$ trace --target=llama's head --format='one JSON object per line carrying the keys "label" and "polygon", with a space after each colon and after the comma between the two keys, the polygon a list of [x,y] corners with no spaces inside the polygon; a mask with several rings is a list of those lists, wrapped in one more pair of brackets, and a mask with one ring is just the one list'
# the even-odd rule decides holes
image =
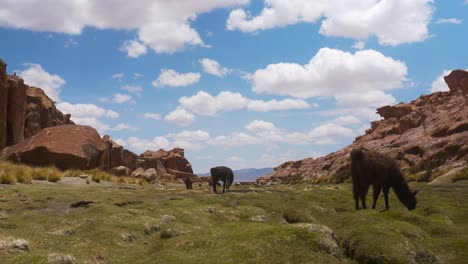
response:
{"label": "llama's head", "polygon": [[419,191],[417,190],[413,192],[411,192],[409,197],[404,203],[408,209],[410,211],[415,209],[416,207],[417,201],[416,196]]}

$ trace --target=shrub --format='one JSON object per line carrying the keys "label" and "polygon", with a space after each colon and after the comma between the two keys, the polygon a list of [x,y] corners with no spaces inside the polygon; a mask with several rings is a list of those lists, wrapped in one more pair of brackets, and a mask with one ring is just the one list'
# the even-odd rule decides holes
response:
{"label": "shrub", "polygon": [[78,177],[83,174],[83,172],[79,170],[77,170],[71,169],[73,170],[69,170],[65,171],[65,172],[63,176],[66,177]]}
{"label": "shrub", "polygon": [[48,179],[46,179],[50,182],[55,182],[59,181],[62,177],[62,173],[59,171],[54,169],[50,169],[48,172]]}
{"label": "shrub", "polygon": [[16,178],[19,183],[27,184],[31,184],[32,183],[33,175],[33,169],[25,166],[20,166],[18,167],[17,167],[14,174],[15,174]]}
{"label": "shrub", "polygon": [[4,170],[0,171],[0,183],[3,184],[15,184],[16,182],[16,177],[15,179],[14,175],[4,172],[6,171],[2,171]]}
{"label": "shrub", "polygon": [[33,175],[32,175],[34,180],[47,180],[48,176],[45,171],[44,168],[34,168],[33,171]]}

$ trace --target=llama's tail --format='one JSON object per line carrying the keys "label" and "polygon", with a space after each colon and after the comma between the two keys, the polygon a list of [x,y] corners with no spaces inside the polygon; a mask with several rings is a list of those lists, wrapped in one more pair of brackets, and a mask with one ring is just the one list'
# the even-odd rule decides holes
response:
{"label": "llama's tail", "polygon": [[364,154],[362,149],[353,149],[351,152],[351,159],[355,161],[360,160],[363,158]]}

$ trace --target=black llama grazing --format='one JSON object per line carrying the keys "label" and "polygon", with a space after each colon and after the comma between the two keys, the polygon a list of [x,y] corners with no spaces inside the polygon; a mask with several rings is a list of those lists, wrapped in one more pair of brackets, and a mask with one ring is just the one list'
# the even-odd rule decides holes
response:
{"label": "black llama grazing", "polygon": [[230,168],[223,166],[219,166],[217,167],[211,168],[210,172],[211,172],[212,179],[213,185],[213,189],[214,193],[218,193],[217,192],[216,188],[218,181],[223,181],[223,192],[224,194],[226,187],[229,193],[229,188],[233,181],[234,176],[232,171]]}
{"label": "black llama grazing", "polygon": [[356,210],[359,210],[359,199],[361,199],[363,209],[366,209],[365,198],[367,194],[369,186],[373,184],[373,202],[372,209],[375,209],[377,200],[382,189],[384,194],[385,204],[385,209],[384,211],[389,209],[388,197],[389,189],[392,188],[401,202],[410,210],[415,209],[417,201],[415,197],[418,191],[413,192],[409,189],[408,185],[397,164],[394,160],[381,154],[364,149],[353,149],[351,153],[351,166],[353,186],[353,193],[355,201]]}
{"label": "black llama grazing", "polygon": [[185,178],[184,182],[186,186],[186,188],[187,190],[192,189],[193,189],[193,183],[189,177]]}

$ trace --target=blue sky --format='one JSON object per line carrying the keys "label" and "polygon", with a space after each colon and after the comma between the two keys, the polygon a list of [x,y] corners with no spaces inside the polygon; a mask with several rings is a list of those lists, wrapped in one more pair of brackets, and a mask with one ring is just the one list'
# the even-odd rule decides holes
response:
{"label": "blue sky", "polygon": [[450,69],[467,68],[468,50],[468,2],[463,0],[443,1],[417,0],[347,0],[337,1],[278,0],[256,1],[241,0],[157,1],[78,1],[0,0],[0,58],[7,62],[9,73],[17,72],[28,84],[43,88],[63,112],[71,113],[75,122],[96,127],[101,135],[108,134],[127,148],[137,153],[150,149],[182,147],[196,172],[206,172],[213,166],[226,165],[236,169],[255,167],[272,167],[286,161],[321,156],[349,144],[370,126],[370,121],[380,119],[375,113],[376,107],[415,99],[421,94],[448,89],[440,77]]}

